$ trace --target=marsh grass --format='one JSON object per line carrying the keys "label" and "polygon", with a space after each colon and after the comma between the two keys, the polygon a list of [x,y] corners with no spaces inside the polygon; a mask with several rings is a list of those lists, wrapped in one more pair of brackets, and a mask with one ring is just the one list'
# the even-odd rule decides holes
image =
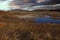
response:
{"label": "marsh grass", "polygon": [[[12,13],[14,12],[8,12],[5,14],[1,14],[0,17],[1,15],[0,20],[0,40],[60,40],[60,24],[58,24],[52,23],[54,24],[50,23],[35,23],[33,19],[31,20],[33,21],[28,20],[20,19],[14,16],[14,15],[24,15],[28,14],[29,15],[28,13],[32,13],[30,14],[36,13],[34,15],[38,13],[40,13],[40,12],[22,12],[24,13],[20,12],[16,13],[18,12],[14,13],[16,12]],[[41,11],[41,16],[42,15],[52,15],[53,16],[57,14],[55,13],[57,13],[58,16],[60,13],[57,12],[50,12],[47,11],[43,13]],[[2,13],[2,12],[1,11],[1,13]],[[20,14],[20,13],[21,13],[22,14]],[[27,14],[24,14],[25,13]],[[48,14],[45,14],[46,13]],[[52,13],[54,14],[51,14]],[[40,14],[39,14],[39,15],[40,15]]]}

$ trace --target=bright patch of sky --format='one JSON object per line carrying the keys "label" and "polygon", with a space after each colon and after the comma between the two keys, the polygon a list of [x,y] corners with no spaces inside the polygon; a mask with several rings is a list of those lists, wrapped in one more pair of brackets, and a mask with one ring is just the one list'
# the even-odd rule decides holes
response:
{"label": "bright patch of sky", "polygon": [[10,10],[10,8],[9,3],[13,0],[6,0],[4,1],[0,1],[0,10],[6,10],[4,11]]}

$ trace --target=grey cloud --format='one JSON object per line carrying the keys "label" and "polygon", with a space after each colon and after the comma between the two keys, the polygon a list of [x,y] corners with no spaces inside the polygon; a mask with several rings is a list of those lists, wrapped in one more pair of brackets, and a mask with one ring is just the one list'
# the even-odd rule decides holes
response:
{"label": "grey cloud", "polygon": [[21,7],[19,8],[15,8],[17,9],[30,11],[37,10],[45,9],[46,10],[51,10],[60,9],[60,4],[57,4],[53,5],[39,5],[35,6],[25,5],[21,5]]}
{"label": "grey cloud", "polygon": [[33,0],[28,0],[30,1],[24,0],[15,0],[11,2],[14,3],[17,5],[19,5],[30,4],[30,3],[34,4]]}
{"label": "grey cloud", "polygon": [[[51,3],[54,4],[58,2],[59,3],[58,1],[60,0],[56,0],[55,2],[54,0],[51,1],[51,0],[49,0],[48,2],[47,1],[43,1],[43,2],[38,3],[36,2],[37,0],[30,0],[30,1],[28,1],[26,0],[27,2],[25,2],[25,0],[14,0],[10,2],[10,4],[9,4],[11,7],[9,7],[12,8],[11,10],[14,9],[28,10],[28,11],[37,10],[37,9],[59,9],[60,7],[59,5],[58,6],[54,5],[54,8],[53,5],[50,5]],[[49,4],[48,6],[47,4]],[[46,7],[45,4],[46,4]],[[43,6],[42,6],[43,5]],[[49,5],[50,5],[50,6]]]}
{"label": "grey cloud", "polygon": [[0,0],[1,1],[6,1],[4,0]]}

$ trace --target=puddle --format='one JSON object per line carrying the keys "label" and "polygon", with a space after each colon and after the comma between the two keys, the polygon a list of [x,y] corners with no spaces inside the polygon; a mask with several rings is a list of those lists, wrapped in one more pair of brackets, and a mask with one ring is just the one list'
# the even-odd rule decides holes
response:
{"label": "puddle", "polygon": [[60,24],[60,20],[56,19],[51,19],[51,17],[47,15],[45,17],[39,18],[41,17],[34,18],[35,22],[38,23],[56,23]]}

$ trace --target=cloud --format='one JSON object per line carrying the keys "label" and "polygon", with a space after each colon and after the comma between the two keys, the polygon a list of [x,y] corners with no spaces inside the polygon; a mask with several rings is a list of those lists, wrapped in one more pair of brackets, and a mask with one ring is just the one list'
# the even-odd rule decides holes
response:
{"label": "cloud", "polygon": [[[0,1],[2,1],[0,2],[0,10],[12,10],[12,9],[21,9],[21,10],[36,10],[35,7],[38,9],[40,8],[43,8],[43,6],[40,5],[52,4],[51,3],[54,4],[57,3],[57,2],[59,3],[60,1],[59,0],[56,0],[56,1],[55,0],[3,0],[3,1],[1,0]],[[47,9],[48,7],[52,8],[52,6],[47,6]],[[59,2],[58,2],[59,1]],[[55,7],[54,8],[55,8]]]}
{"label": "cloud", "polygon": [[41,5],[47,5],[45,4],[49,5],[47,4],[53,4],[60,3],[60,0],[14,0],[10,3],[12,4],[13,3],[17,5],[20,5],[31,4],[31,3],[35,5],[35,4],[38,5],[38,4]]}
{"label": "cloud", "polygon": [[0,10],[6,10],[4,11],[9,10],[10,10],[10,6],[9,5],[12,0],[8,0],[2,1],[0,0],[1,1],[0,4]]}
{"label": "cloud", "polygon": [[38,0],[35,2],[40,3],[46,1],[51,1],[49,0]]}
{"label": "cloud", "polygon": [[4,0],[0,0],[1,1],[6,1]]}

